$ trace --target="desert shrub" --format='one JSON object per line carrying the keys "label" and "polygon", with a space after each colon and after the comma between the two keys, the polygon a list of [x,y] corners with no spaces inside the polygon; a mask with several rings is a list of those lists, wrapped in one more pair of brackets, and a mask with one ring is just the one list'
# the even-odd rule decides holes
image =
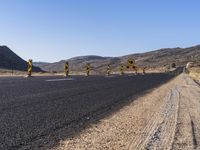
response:
{"label": "desert shrub", "polygon": [[171,66],[171,68],[176,68],[176,64],[174,63],[172,63]]}

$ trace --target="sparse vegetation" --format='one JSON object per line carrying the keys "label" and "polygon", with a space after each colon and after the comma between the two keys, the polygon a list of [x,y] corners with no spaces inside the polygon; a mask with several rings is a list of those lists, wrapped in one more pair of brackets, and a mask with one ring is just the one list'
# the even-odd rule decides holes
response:
{"label": "sparse vegetation", "polygon": [[[134,58],[137,66],[142,67],[147,67],[146,72],[161,72],[168,71],[171,69],[181,66],[185,66],[189,61],[197,63],[195,64],[200,64],[199,59],[200,61],[200,46],[196,46],[188,48],[182,49],[183,48],[166,49],[162,49],[145,53],[137,54],[133,54],[120,57],[111,57],[89,56],[85,56],[75,57],[67,60],[69,63],[69,67],[70,73],[79,74],[84,72],[84,67],[86,63],[90,63],[92,68],[91,73],[94,74],[105,74],[106,70],[108,64],[110,64],[111,72],[115,73],[120,72],[120,67],[122,63],[126,67],[128,58]],[[25,61],[15,54],[6,46],[0,46],[0,68],[3,68],[7,70],[14,70],[27,71],[27,65],[26,61]],[[38,67],[33,67],[33,71],[40,72],[43,70],[52,74],[63,73],[66,60],[62,60],[54,63],[40,62],[33,62],[33,64]],[[17,63],[15,64],[11,63],[11,61]],[[130,70],[124,70],[125,72]]]}
{"label": "sparse vegetation", "polygon": [[[96,74],[104,73],[106,70],[108,64],[110,64],[111,70],[115,72],[120,71],[120,64],[127,65],[127,59],[131,57],[135,59],[136,60],[136,64],[140,67],[148,67],[147,71],[148,70],[150,70],[154,69],[154,71],[158,69],[160,70],[160,69],[164,71],[169,68],[173,68],[181,66],[184,66],[190,61],[198,62],[200,59],[200,46],[195,46],[193,47],[186,48],[182,48],[162,49],[145,53],[137,54],[132,54],[120,57],[111,57],[89,56],[85,56],[72,58],[67,60],[69,63],[70,71],[76,71],[78,72],[83,71],[83,67],[86,63],[90,63],[93,68],[93,73]],[[65,60],[53,63],[36,63],[34,64],[40,67],[45,71],[54,70],[59,72],[63,72],[63,67],[65,63]]]}
{"label": "sparse vegetation", "polygon": [[172,63],[171,66],[171,68],[176,68],[176,64],[174,63]]}
{"label": "sparse vegetation", "polygon": [[195,67],[190,68],[189,73],[190,76],[195,80],[200,82],[200,67],[197,66]]}

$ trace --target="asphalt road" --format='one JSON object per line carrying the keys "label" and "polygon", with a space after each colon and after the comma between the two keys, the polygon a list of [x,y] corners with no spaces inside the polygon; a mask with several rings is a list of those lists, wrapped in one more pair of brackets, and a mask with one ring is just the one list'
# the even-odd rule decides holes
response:
{"label": "asphalt road", "polygon": [[[79,119],[104,107],[110,106],[114,103],[129,99],[138,93],[152,88],[172,78],[172,76],[167,74],[150,74],[146,75],[126,76],[108,77],[108,78],[101,76],[79,77],[74,77],[74,80],[63,80],[64,77],[36,77],[32,78],[12,77],[4,77],[0,78],[0,149],[19,149],[27,144],[33,142],[39,138],[49,135],[57,129],[64,127],[71,122]],[[62,80],[56,80],[61,78]]]}

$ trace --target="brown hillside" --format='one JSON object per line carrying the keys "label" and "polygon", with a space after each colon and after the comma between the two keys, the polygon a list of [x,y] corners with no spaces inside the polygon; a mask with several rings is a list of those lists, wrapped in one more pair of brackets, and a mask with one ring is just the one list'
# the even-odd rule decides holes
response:
{"label": "brown hillside", "polygon": [[[154,67],[163,67],[167,65],[174,63],[178,66],[185,66],[185,64],[189,61],[193,61],[199,63],[200,63],[200,45],[192,47],[186,48],[169,48],[152,51],[144,53],[132,54],[120,57],[110,57],[90,56],[84,56],[76,57],[66,60],[67,61],[69,62],[71,71],[82,71],[86,63],[90,63],[94,70],[94,72],[99,73],[105,72],[107,65],[110,64],[112,69],[115,70],[119,70],[119,65],[122,64],[126,64],[128,58],[133,58],[136,60],[136,64],[139,66],[143,67],[143,66],[156,68]],[[65,61],[65,60],[63,60],[58,62],[52,63],[36,63],[34,64],[40,67],[44,70],[47,71],[51,71],[62,72],[64,67]]]}

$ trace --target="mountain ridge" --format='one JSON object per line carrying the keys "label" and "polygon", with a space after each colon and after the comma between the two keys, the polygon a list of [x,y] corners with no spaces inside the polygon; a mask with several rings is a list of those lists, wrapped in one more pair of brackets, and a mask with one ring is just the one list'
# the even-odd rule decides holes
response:
{"label": "mountain ridge", "polygon": [[105,72],[107,65],[110,64],[113,71],[118,70],[119,70],[120,63],[126,65],[127,61],[128,58],[132,58],[135,59],[137,65],[141,67],[149,67],[153,68],[160,67],[164,67],[173,63],[176,63],[177,66],[185,66],[187,62],[192,61],[197,61],[197,63],[199,63],[200,57],[200,45],[190,47],[186,48],[175,47],[177,48],[164,48],[156,50],[146,52],[142,53],[129,54],[127,55],[116,57],[106,57],[94,55],[90,55],[74,57],[69,59],[63,60],[57,62],[51,63],[38,64],[37,62],[34,63],[35,65],[40,67],[44,70],[46,71],[50,71],[63,72],[64,65],[66,61],[68,61],[70,66],[70,70],[73,71],[78,71],[83,70],[84,66],[86,63],[90,63],[94,70],[99,73],[100,72]]}
{"label": "mountain ridge", "polygon": [[[186,48],[175,47],[177,48],[164,48],[156,50],[140,53],[131,54],[117,57],[106,57],[95,55],[93,55],[79,56],[64,60],[61,60],[57,62],[52,63],[44,62],[34,62],[33,65],[34,63],[33,71],[39,72],[43,70],[49,72],[63,72],[65,63],[67,60],[69,63],[71,72],[72,71],[78,71],[78,72],[82,71],[86,63],[90,63],[92,67],[94,72],[98,73],[102,73],[105,72],[108,64],[110,65],[112,70],[115,71],[119,71],[119,68],[121,64],[126,65],[128,60],[126,59],[131,58],[135,59],[136,63],[137,66],[142,67],[154,68],[159,67],[164,67],[173,63],[176,63],[177,66],[185,66],[187,62],[192,61],[196,61],[199,65],[200,57],[200,45],[190,47]],[[14,70],[26,71],[27,69],[27,62],[21,58],[21,57],[16,54],[6,46],[0,46],[0,68]]]}
{"label": "mountain ridge", "polygon": [[[27,71],[27,62],[24,60],[19,56],[15,53],[9,48],[7,46],[3,45],[4,46],[0,46],[0,68],[3,69],[14,70],[23,71]],[[33,66],[33,71],[36,72],[43,72],[43,70],[38,67]]]}

